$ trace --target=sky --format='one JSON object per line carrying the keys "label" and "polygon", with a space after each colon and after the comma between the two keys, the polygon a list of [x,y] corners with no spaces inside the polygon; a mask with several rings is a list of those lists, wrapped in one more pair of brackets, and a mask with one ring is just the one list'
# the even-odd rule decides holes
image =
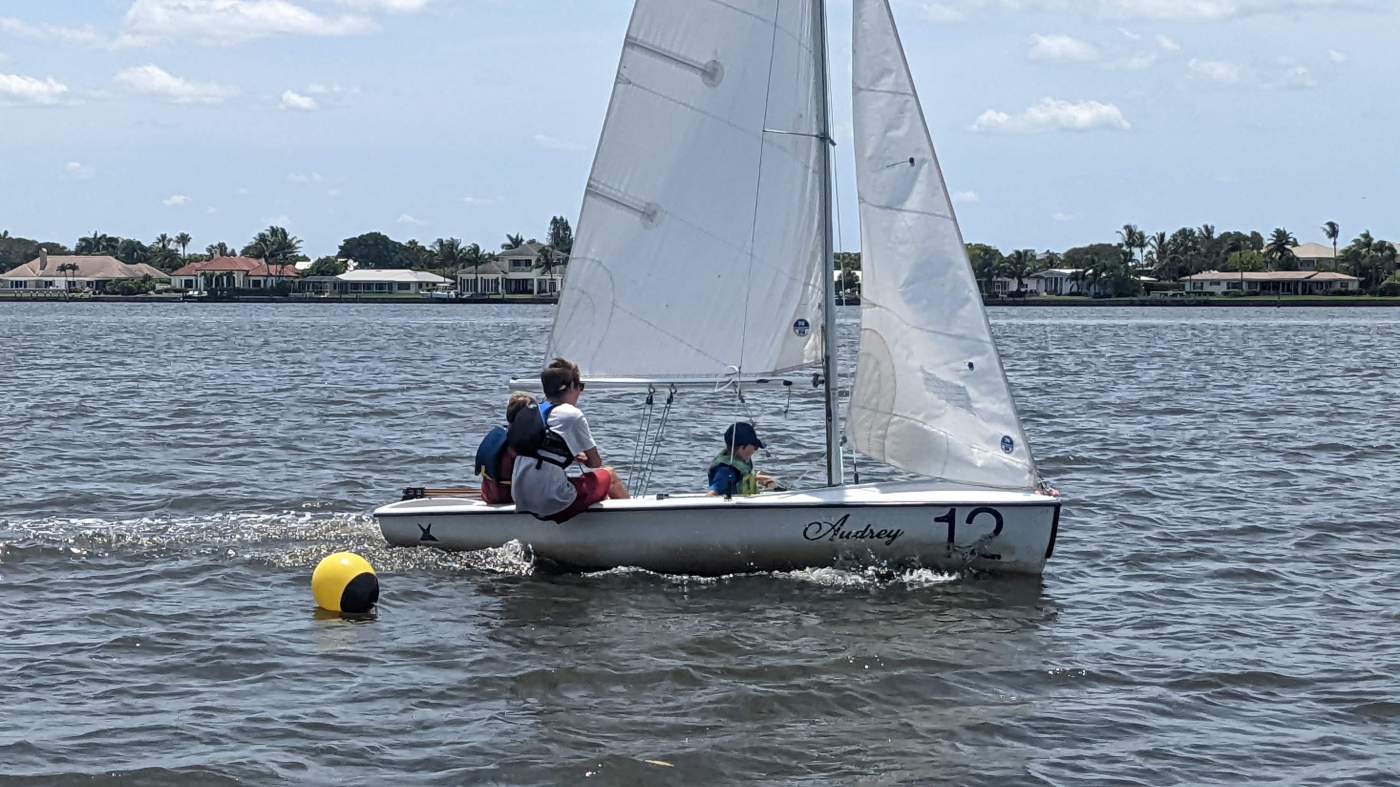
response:
{"label": "sky", "polygon": [[[313,258],[334,252],[342,238],[377,230],[401,240],[455,237],[496,249],[508,232],[544,238],[551,215],[577,216],[632,4],[629,0],[0,0],[0,227],[16,235],[71,244],[92,231],[144,239],[188,231],[193,252],[219,240],[240,246],[269,223],[287,226]],[[1131,222],[1150,232],[1211,223],[1220,230],[1289,228],[1301,241],[1322,241],[1321,223],[1338,220],[1346,240],[1367,228],[1380,237],[1400,239],[1400,0],[893,0],[895,15],[966,238],[1004,248],[1057,249],[1115,238],[1116,229]],[[859,248],[849,139],[850,1],[829,0],[842,248]]]}

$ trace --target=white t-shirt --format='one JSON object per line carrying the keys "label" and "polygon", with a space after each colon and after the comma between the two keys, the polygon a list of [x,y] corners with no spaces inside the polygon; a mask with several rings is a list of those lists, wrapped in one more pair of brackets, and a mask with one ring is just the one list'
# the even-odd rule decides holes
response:
{"label": "white t-shirt", "polygon": [[[516,459],[512,475],[512,494],[517,511],[526,512],[542,517],[549,517],[562,511],[574,502],[577,494],[564,469],[556,465],[522,456]],[[573,455],[581,454],[596,447],[585,416],[577,407],[567,404],[556,404],[548,411],[548,427],[563,437]]]}

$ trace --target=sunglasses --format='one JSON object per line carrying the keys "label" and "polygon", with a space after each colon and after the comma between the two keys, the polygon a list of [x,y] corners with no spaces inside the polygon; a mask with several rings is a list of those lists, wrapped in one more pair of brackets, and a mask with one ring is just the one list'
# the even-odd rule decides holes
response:
{"label": "sunglasses", "polygon": [[577,390],[581,392],[585,390],[587,384],[581,381],[575,384]]}

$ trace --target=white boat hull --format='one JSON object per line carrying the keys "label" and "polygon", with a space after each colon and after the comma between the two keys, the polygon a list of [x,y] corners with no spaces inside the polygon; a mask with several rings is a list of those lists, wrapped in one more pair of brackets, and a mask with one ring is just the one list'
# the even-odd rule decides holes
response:
{"label": "white boat hull", "polygon": [[709,576],[822,567],[928,568],[1039,575],[1054,549],[1061,505],[1058,498],[1015,492],[930,489],[925,483],[863,485],[731,499],[693,495],[606,501],[562,525],[469,498],[419,498],[386,505],[374,511],[386,539],[391,545],[432,547],[455,551],[481,550],[519,540],[534,556],[565,570],[594,571],[630,565],[661,573]]}

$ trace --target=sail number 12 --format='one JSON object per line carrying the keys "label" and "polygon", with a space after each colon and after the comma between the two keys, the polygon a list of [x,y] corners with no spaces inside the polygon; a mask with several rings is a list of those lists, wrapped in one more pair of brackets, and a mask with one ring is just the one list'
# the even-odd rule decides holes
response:
{"label": "sail number 12", "polygon": [[[994,508],[982,506],[971,510],[966,516],[964,524],[971,525],[980,517],[988,516],[992,518],[994,528],[989,537],[994,537],[1002,533],[1004,525],[1004,520],[1002,514]],[[945,514],[934,518],[934,522],[947,523],[947,543],[952,546],[956,540],[957,508],[949,508]]]}

